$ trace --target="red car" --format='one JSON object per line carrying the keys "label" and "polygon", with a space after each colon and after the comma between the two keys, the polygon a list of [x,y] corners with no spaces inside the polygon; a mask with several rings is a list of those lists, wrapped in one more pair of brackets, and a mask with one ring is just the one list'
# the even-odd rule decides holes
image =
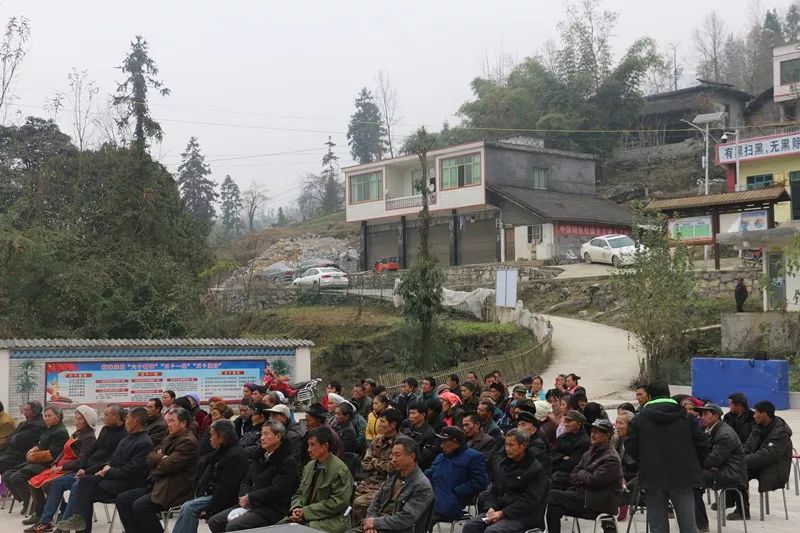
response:
{"label": "red car", "polygon": [[394,271],[398,271],[400,267],[397,257],[382,257],[375,263],[374,268],[374,272]]}

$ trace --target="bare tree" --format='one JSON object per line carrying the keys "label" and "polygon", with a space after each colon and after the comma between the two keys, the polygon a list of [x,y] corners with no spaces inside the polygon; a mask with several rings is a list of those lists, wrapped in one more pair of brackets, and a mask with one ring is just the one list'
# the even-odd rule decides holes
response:
{"label": "bare tree", "polygon": [[108,144],[112,146],[126,146],[130,141],[132,137],[132,131],[127,125],[121,126],[121,121],[125,114],[125,110],[119,105],[114,103],[114,97],[109,95],[106,105],[105,110],[97,115],[93,121],[94,126],[101,136],[101,144]]}
{"label": "bare tree", "polygon": [[80,153],[84,151],[93,132],[89,127],[95,125],[91,118],[99,90],[94,81],[88,79],[88,72],[84,70],[79,71],[74,67],[67,77],[68,77],[70,88],[69,100],[72,108],[73,118],[73,131]]}
{"label": "bare tree", "polygon": [[57,92],[52,96],[46,98],[43,106],[45,110],[46,110],[52,113],[52,121],[57,122],[58,118],[58,114],[60,110],[64,108],[64,103],[65,95],[61,92]]}
{"label": "bare tree", "polygon": [[716,11],[712,11],[703,21],[700,26],[695,28],[693,32],[693,39],[698,61],[696,71],[698,77],[713,81],[722,81],[723,65],[722,59],[724,43],[726,38],[726,29],[724,21]]}
{"label": "bare tree", "polygon": [[254,230],[254,223],[255,217],[260,208],[268,199],[262,187],[259,187],[254,181],[250,187],[242,193],[242,203],[247,217],[249,230],[251,234]]}
{"label": "bare tree", "polygon": [[383,70],[379,70],[377,76],[377,85],[375,92],[377,99],[377,104],[380,110],[387,136],[387,145],[390,157],[394,157],[393,146],[393,135],[394,127],[401,119],[398,113],[397,104],[397,93],[388,76]]}
{"label": "bare tree", "polygon": [[0,47],[0,110],[3,110],[3,118],[5,119],[12,85],[17,74],[19,66],[27,53],[26,45],[30,36],[30,27],[28,19],[23,16],[9,18],[7,22]]}

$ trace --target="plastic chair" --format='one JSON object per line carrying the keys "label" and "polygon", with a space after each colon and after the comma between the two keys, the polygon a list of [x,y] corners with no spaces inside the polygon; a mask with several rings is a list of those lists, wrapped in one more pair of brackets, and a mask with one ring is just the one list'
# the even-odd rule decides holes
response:
{"label": "plastic chair", "polygon": [[[736,487],[730,488],[713,488],[714,499],[717,504],[717,529],[718,533],[722,533],[722,529],[726,524],[726,491],[730,490],[736,492],[742,509],[744,509],[744,498],[742,492]],[[747,521],[746,516],[741,516],[744,523],[744,531],[747,533]]]}
{"label": "plastic chair", "polygon": [[[605,513],[599,513],[594,519],[593,533],[596,533],[598,526],[602,526],[603,521],[613,521],[616,530],[618,526],[616,519],[616,515],[613,515]],[[579,520],[580,517],[575,516],[573,520],[572,528],[572,532],[582,533],[581,532]],[[585,518],[583,519],[590,520],[589,518]]]}
{"label": "plastic chair", "polygon": [[441,533],[441,524],[443,523],[450,524],[450,533],[454,533],[456,524],[472,519],[474,517],[470,513],[465,511],[460,518],[455,520],[451,521],[436,522],[435,524],[438,532]]}
{"label": "plastic chair", "polygon": [[800,455],[793,447],[792,457],[795,492],[796,495],[800,496]]}
{"label": "plastic chair", "polygon": [[165,511],[161,512],[161,518],[164,525],[163,533],[169,533],[169,523],[170,519],[177,516],[180,512],[181,506],[174,506]]}
{"label": "plastic chair", "polygon": [[[769,492],[759,492],[760,521],[764,521],[765,513],[765,509],[768,516],[770,514],[769,503]],[[782,494],[786,520],[789,520],[788,509],[786,497],[785,487],[780,489]]]}

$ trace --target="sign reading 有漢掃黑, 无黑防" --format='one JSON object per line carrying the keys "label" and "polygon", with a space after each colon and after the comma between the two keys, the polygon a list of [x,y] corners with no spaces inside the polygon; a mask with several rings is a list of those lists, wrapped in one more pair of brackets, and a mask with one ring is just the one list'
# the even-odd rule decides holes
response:
{"label": "sign reading \u6709\u6f22\u6383\u9ed1, \u65e0\u9ed1\u9632", "polygon": [[800,155],[800,132],[765,138],[759,138],[727,144],[721,144],[717,145],[718,154],[717,161],[722,164],[761,158],[776,156],[796,154]]}
{"label": "sign reading \u6709\u6f22\u6383\u9ed1, \u65e0\u9ed1\u9632", "polygon": [[264,360],[232,360],[228,361],[194,360],[190,361],[141,361],[133,362],[111,361],[46,362],[46,402],[67,405],[116,403],[125,406],[146,404],[150,398],[159,397],[164,390],[173,390],[178,397],[195,390],[205,402],[210,396],[219,396],[226,400],[235,400],[241,398],[243,384],[250,382],[261,383],[265,364]]}

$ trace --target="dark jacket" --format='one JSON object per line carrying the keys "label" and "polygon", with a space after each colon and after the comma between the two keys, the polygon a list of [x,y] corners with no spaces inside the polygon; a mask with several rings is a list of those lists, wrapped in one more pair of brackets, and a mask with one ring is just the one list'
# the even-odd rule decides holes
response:
{"label": "dark jacket", "polygon": [[251,459],[260,453],[261,448],[260,443],[261,432],[263,424],[256,425],[251,425],[246,434],[240,439],[239,444],[246,452]]}
{"label": "dark jacket", "polygon": [[350,401],[356,409],[357,412],[366,420],[368,416],[372,409],[372,399],[365,395],[360,401],[356,400],[352,397]]}
{"label": "dark jacket", "polygon": [[341,425],[334,423],[330,426],[339,436],[345,453],[354,453],[361,454],[363,450],[361,449],[357,440],[356,433],[352,423],[348,422],[347,424]]}
{"label": "dark jacket", "polygon": [[438,454],[431,467],[425,472],[433,486],[436,497],[434,512],[445,521],[454,520],[461,518],[465,506],[471,502],[481,492],[485,490],[488,484],[488,475],[485,455],[480,452],[470,448],[465,443],[451,455],[447,456],[444,452]]}
{"label": "dark jacket", "polygon": [[483,454],[486,460],[487,468],[489,468],[493,465],[496,454],[499,448],[496,440],[482,431],[479,434],[477,439],[473,440],[468,440],[467,444],[470,448],[480,452]]}
{"label": "dark jacket", "polygon": [[789,478],[792,456],[791,430],[782,418],[776,416],[769,426],[756,426],[744,446],[748,474],[756,473],[759,483],[759,492],[766,492],[779,489],[785,485]]}
{"label": "dark jacket", "polygon": [[619,438],[615,444],[615,449],[620,458],[624,477],[626,482],[628,482],[634,479],[638,473],[638,464],[634,458],[630,454],[625,443],[627,437],[623,438]]}
{"label": "dark jacket", "polygon": [[244,450],[236,442],[225,447],[214,451],[207,462],[205,468],[198,481],[195,497],[210,495],[212,496],[211,504],[207,510],[209,515],[214,514],[232,506],[237,506],[240,485],[248,470],[249,462]]}
{"label": "dark jacket", "polygon": [[740,415],[736,415],[731,412],[726,413],[723,417],[723,421],[734,429],[734,430],[742,444],[746,443],[752,431],[755,426],[754,413],[752,409],[747,409]]}
{"label": "dark jacket", "polygon": [[239,416],[233,421],[237,434],[240,439],[248,432],[252,425],[249,417],[245,418]]}
{"label": "dark jacket", "polygon": [[[375,517],[375,529],[382,532],[387,531],[398,533],[427,533],[427,525],[421,519],[430,506],[434,498],[434,492],[430,483],[421,470],[417,467],[402,481],[398,480],[398,472],[393,472],[383,483],[367,509],[367,517]],[[396,482],[402,483],[402,488],[393,503],[390,514],[384,514],[384,508],[392,497],[393,487]]]}
{"label": "dark jacket", "polygon": [[162,442],[160,448],[149,453],[147,457],[147,463],[150,468],[150,476],[154,482],[150,498],[154,504],[167,508],[181,504],[192,497],[196,482],[199,457],[199,451],[197,441],[191,430],[187,428],[179,432],[168,434]]}
{"label": "dark jacket", "polygon": [[541,522],[546,503],[549,484],[541,465],[526,451],[524,458],[519,462],[510,460],[505,454],[496,458],[493,469],[495,476],[488,490],[478,499],[483,513],[490,508],[503,511],[506,519],[513,520],[520,520],[527,528]]}
{"label": "dark jacket", "polygon": [[[73,472],[82,468],[88,464],[88,460],[94,449],[97,440],[93,428],[88,427],[82,432],[76,431],[71,437],[75,439],[70,446],[77,458],[71,461],[68,461],[61,465],[64,472]],[[63,458],[64,451],[63,446],[61,452],[52,463],[56,464]]]}
{"label": "dark jacket", "polygon": [[439,448],[440,442],[434,431],[429,424],[424,422],[417,428],[410,427],[403,430],[403,433],[413,439],[417,443],[419,451],[417,464],[421,469],[426,470],[431,466],[436,456],[439,452]]}
{"label": "dark jacket", "polygon": [[642,409],[640,413],[629,422],[628,437],[625,444],[632,457],[638,462],[639,470],[638,479],[641,487],[665,490],[676,488],[692,488],[700,486],[702,465],[709,450],[709,443],[707,437],[697,423],[696,418],[689,414],[673,400],[665,398],[650,401]]}
{"label": "dark jacket", "polygon": [[500,447],[504,445],[504,440],[503,433],[497,423],[492,419],[487,422],[482,422],[482,428],[483,432],[494,438],[497,443],[497,446]]}
{"label": "dark jacket", "polygon": [[299,424],[290,422],[286,426],[285,440],[291,445],[293,454],[298,464],[302,455],[302,447],[304,446],[302,429]]}
{"label": "dark jacket", "polygon": [[463,409],[463,413],[464,415],[472,413],[477,413],[477,409],[479,400],[474,394],[470,399],[463,401],[460,407]]}
{"label": "dark jacket", "polygon": [[394,404],[397,409],[405,416],[407,416],[408,410],[408,405],[412,404],[417,400],[417,396],[413,393],[408,394],[407,396],[400,393],[395,397]]}
{"label": "dark jacket", "polygon": [[587,434],[582,430],[575,433],[564,433],[557,439],[556,444],[550,455],[550,466],[554,483],[562,487],[566,487],[568,483],[568,476],[580,461],[583,455],[591,447],[591,441]]}
{"label": "dark jacket", "polygon": [[547,440],[547,437],[542,432],[540,428],[531,436],[527,447],[529,452],[535,459],[539,461],[547,475],[549,476],[551,471],[551,465],[550,458],[551,448]]}
{"label": "dark jacket", "polygon": [[253,512],[265,517],[278,519],[289,514],[289,503],[299,484],[298,465],[288,442],[282,441],[278,449],[267,458],[263,453],[253,461],[239,488],[239,496],[248,495]]}
{"label": "dark jacket", "polygon": [[[117,494],[143,485],[149,473],[146,460],[147,454],[152,451],[153,447],[151,439],[145,432],[143,431],[128,435],[120,441],[110,460],[107,464],[111,466],[98,486],[111,494]],[[105,465],[99,465],[98,471]]]}
{"label": "dark jacket", "polygon": [[742,444],[733,428],[720,421],[709,432],[711,449],[703,465],[704,469],[711,470],[714,474],[713,479],[717,487],[726,488],[743,486],[747,484],[747,468]]}
{"label": "dark jacket", "polygon": [[69,434],[65,426],[61,422],[51,427],[45,427],[41,434],[38,442],[36,445],[39,451],[49,451],[52,457],[55,458],[61,453],[64,445],[69,438]]}
{"label": "dark jacket", "polygon": [[37,444],[45,428],[43,418],[41,415],[32,420],[20,422],[0,455],[0,462],[14,465],[24,463],[26,454],[31,448]]}
{"label": "dark jacket", "polygon": [[164,416],[159,413],[156,417],[150,418],[148,417],[145,427],[145,431],[151,438],[155,446],[158,446],[165,437],[166,437],[168,430],[167,424]]}
{"label": "dark jacket", "polygon": [[615,514],[620,504],[622,492],[622,472],[620,459],[613,447],[609,445],[601,447],[592,445],[588,451],[583,454],[578,464],[570,475],[569,480],[571,487],[585,490],[585,507],[590,510],[599,513]]}
{"label": "dark jacket", "polygon": [[128,435],[123,424],[116,427],[106,426],[102,427],[98,436],[93,450],[87,461],[86,465],[84,469],[87,474],[93,474],[100,470],[104,466],[109,463],[120,442]]}

